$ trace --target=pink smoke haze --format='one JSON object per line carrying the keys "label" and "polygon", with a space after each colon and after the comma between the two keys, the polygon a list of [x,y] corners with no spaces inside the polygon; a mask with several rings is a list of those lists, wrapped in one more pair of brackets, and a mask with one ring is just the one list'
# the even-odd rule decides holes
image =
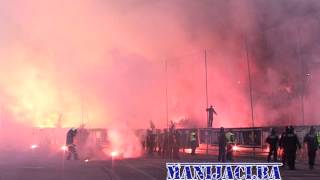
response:
{"label": "pink smoke haze", "polygon": [[[252,126],[251,116],[247,62],[245,43],[247,38],[248,52],[252,77],[255,126],[286,124],[302,124],[301,116],[300,95],[304,93],[305,109],[305,124],[318,124],[319,112],[316,108],[320,96],[317,81],[320,77],[318,67],[312,64],[319,64],[319,41],[313,40],[319,38],[320,24],[312,14],[320,9],[318,1],[303,2],[298,0],[280,2],[272,1],[264,2],[248,1],[172,0],[168,1],[132,0],[95,0],[91,1],[51,0],[0,0],[0,94],[1,126],[7,129],[22,127],[77,127],[84,122],[87,127],[114,128],[118,132],[113,134],[117,139],[123,131],[149,127],[149,121],[153,121],[157,128],[166,127],[166,80],[165,61],[167,61],[169,120],[176,122],[187,119],[193,127],[206,127],[206,111],[204,51],[207,48],[209,103],[215,107],[218,114],[214,121],[214,126],[238,127]],[[306,83],[301,83],[301,73],[310,73]],[[301,93],[302,85],[306,91]],[[124,144],[114,144],[119,147]]]}

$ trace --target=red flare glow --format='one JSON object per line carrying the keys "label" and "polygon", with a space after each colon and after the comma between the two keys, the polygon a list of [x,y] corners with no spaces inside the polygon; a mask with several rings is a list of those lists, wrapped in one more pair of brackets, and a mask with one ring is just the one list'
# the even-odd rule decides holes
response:
{"label": "red flare glow", "polygon": [[116,151],[112,151],[110,154],[110,156],[114,157],[118,156],[119,153]]}
{"label": "red flare glow", "polygon": [[236,145],[235,144],[232,148],[233,151],[239,151],[241,149]]}
{"label": "red flare glow", "polygon": [[63,145],[60,149],[63,151],[67,151],[68,149],[69,148],[65,145]]}
{"label": "red flare glow", "polygon": [[35,144],[34,144],[30,146],[30,149],[37,149],[39,146]]}

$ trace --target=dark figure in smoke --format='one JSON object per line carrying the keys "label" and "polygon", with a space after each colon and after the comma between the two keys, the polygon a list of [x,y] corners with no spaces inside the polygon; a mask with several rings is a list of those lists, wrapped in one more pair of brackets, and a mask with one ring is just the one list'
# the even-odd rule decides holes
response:
{"label": "dark figure in smoke", "polygon": [[152,156],[153,154],[154,149],[155,145],[155,135],[152,130],[148,130],[147,133],[147,138],[146,142],[147,144],[147,148],[148,154]]}
{"label": "dark figure in smoke", "polygon": [[227,145],[227,149],[226,160],[229,161],[233,161],[233,147],[235,143],[235,136],[232,132],[230,128],[229,132],[226,133]]}
{"label": "dark figure in smoke", "polygon": [[168,150],[169,138],[168,131],[169,130],[165,129],[163,134],[163,138],[162,153],[162,157],[165,158],[167,154]]}
{"label": "dark figure in smoke", "polygon": [[175,136],[175,125],[171,120],[171,126],[170,126],[167,138],[166,142],[167,141],[166,157],[170,159],[174,158],[173,157],[174,151],[174,146],[175,146],[174,142],[175,138],[174,140]]}
{"label": "dark figure in smoke", "polygon": [[283,142],[285,152],[286,156],[287,163],[289,167],[290,170],[294,170],[295,169],[295,165],[296,155],[297,148],[301,149],[301,145],[296,134],[294,133],[294,129],[291,125],[289,128],[289,133],[284,137]]}
{"label": "dark figure in smoke", "polygon": [[307,145],[308,151],[309,167],[311,169],[315,168],[314,167],[315,160],[316,156],[316,152],[318,148],[319,143],[318,145],[317,137],[315,132],[315,128],[311,126],[310,131],[304,138],[304,143],[308,144]]}
{"label": "dark figure in smoke", "polygon": [[266,141],[269,145],[269,152],[267,160],[269,163],[271,159],[271,156],[273,156],[273,161],[276,162],[277,160],[277,152],[278,148],[279,138],[276,134],[275,128],[271,130],[271,135],[269,135],[266,140]]}
{"label": "dark figure in smoke", "polygon": [[146,143],[146,151],[149,155],[150,151],[150,142],[151,132],[148,128],[146,131],[146,141],[145,139]]}
{"label": "dark figure in smoke", "polygon": [[68,146],[68,151],[67,160],[71,160],[72,155],[75,160],[78,160],[78,153],[77,155],[76,145],[74,143],[74,139],[77,133],[77,129],[74,128],[70,129],[67,133],[66,142],[67,148]]}
{"label": "dark figure in smoke", "polygon": [[191,151],[191,155],[195,155],[195,153],[197,146],[197,135],[195,131],[192,131],[190,134],[190,141]]}
{"label": "dark figure in smoke", "polygon": [[286,157],[286,152],[284,144],[284,140],[288,134],[289,132],[289,128],[290,127],[286,126],[285,130],[281,135],[281,137],[279,141],[279,145],[282,150],[282,159],[283,167],[287,166],[286,165],[286,160],[287,162]]}
{"label": "dark figure in smoke", "polygon": [[160,131],[157,137],[157,141],[158,151],[158,155],[162,155],[164,140],[164,133],[160,133],[162,132]]}
{"label": "dark figure in smoke", "polygon": [[219,150],[218,161],[221,162],[225,162],[226,154],[226,150],[227,140],[225,132],[223,127],[220,128],[219,139]]}
{"label": "dark figure in smoke", "polygon": [[173,136],[173,158],[176,159],[180,159],[179,155],[180,141],[180,135],[178,131],[176,130],[175,129]]}
{"label": "dark figure in smoke", "polygon": [[212,105],[211,104],[210,108],[207,108],[206,110],[208,113],[208,127],[212,127],[213,119],[213,115],[216,114],[217,116],[217,114]]}

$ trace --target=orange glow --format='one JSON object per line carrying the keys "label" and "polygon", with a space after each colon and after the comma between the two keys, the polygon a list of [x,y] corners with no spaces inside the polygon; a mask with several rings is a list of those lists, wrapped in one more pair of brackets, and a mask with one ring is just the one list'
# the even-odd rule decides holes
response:
{"label": "orange glow", "polygon": [[[203,122],[197,120],[202,118],[205,108],[200,97],[203,95],[203,63],[197,60],[203,55],[200,49],[207,48],[214,49],[220,53],[208,54],[209,58],[220,59],[214,64],[208,63],[208,73],[213,72],[221,75],[211,75],[208,84],[212,94],[210,101],[215,102],[219,115],[216,120],[217,126],[223,125],[227,126],[246,125],[248,108],[247,92],[243,91],[235,81],[245,84],[246,73],[238,66],[244,61],[238,56],[243,52],[243,48],[232,49],[233,54],[223,46],[230,42],[219,41],[221,34],[206,34],[210,31],[199,32],[199,39],[194,39],[196,30],[182,28],[181,24],[187,23],[174,13],[163,14],[164,6],[157,7],[146,5],[138,11],[134,9],[121,7],[121,3],[111,6],[84,1],[76,4],[72,1],[66,0],[63,7],[55,1],[49,0],[45,2],[32,0],[33,3],[19,2],[19,6],[12,0],[7,5],[10,18],[2,24],[2,33],[12,35],[4,40],[6,47],[1,49],[0,75],[1,95],[7,105],[6,109],[12,114],[14,120],[36,127],[55,127],[59,124],[58,119],[62,114],[61,127],[78,127],[83,120],[92,127],[105,127],[113,122],[128,121],[129,126],[135,128],[146,128],[151,118],[155,123],[156,127],[165,127],[162,85],[164,85],[163,62],[161,57],[166,56],[168,60],[168,76],[170,80],[168,85],[170,90],[169,104],[170,118],[177,122],[183,119],[191,119],[190,126],[201,126]],[[133,16],[125,16],[121,13],[124,8]],[[181,8],[173,3],[170,9]],[[213,37],[214,43],[204,37]],[[230,43],[237,45],[237,38]],[[229,122],[232,118],[238,121]],[[12,24],[20,24],[18,28]],[[186,51],[191,53],[186,57]],[[157,107],[152,106],[156,101]],[[190,38],[195,41],[190,43]],[[50,7],[51,11],[45,11]]]}
{"label": "orange glow", "polygon": [[[296,112],[299,108],[301,83],[296,80],[295,69],[290,69],[297,64],[292,61],[292,47],[272,49],[273,45],[289,45],[294,38],[288,38],[287,43],[277,43],[279,39],[271,40],[273,31],[277,36],[291,26],[273,29],[262,38],[248,37],[253,48],[249,48],[247,53],[244,44],[243,31],[254,36],[262,18],[259,9],[251,11],[260,3],[241,3],[234,1],[208,1],[206,5],[199,1],[188,3],[181,1],[160,1],[155,5],[146,1],[136,2],[131,0],[89,1],[80,1],[64,0],[62,6],[61,1],[51,0],[32,0],[27,1],[11,0],[0,2],[0,26],[0,125],[6,129],[9,138],[17,132],[17,125],[21,125],[21,129],[52,128],[63,128],[79,127],[84,123],[86,128],[99,128],[108,129],[108,144],[103,155],[109,157],[115,149],[120,157],[137,157],[144,153],[141,140],[137,136],[135,130],[149,128],[149,122],[153,121],[156,129],[167,128],[167,119],[174,122],[177,128],[194,128],[207,126],[205,118],[207,105],[203,102],[206,95],[204,90],[209,89],[208,103],[213,105],[218,114],[214,116],[213,127],[252,127],[251,113],[254,108],[254,125],[258,127],[272,124],[279,125],[290,119],[290,124],[295,125]],[[320,78],[319,73],[311,71],[306,91],[309,95],[305,99],[305,125],[311,124],[312,119],[317,120],[320,114],[316,109],[320,93],[316,83]],[[60,152],[67,151],[67,147],[60,147],[65,141],[65,132],[58,138],[54,138],[51,134],[47,137],[25,132],[36,139],[55,142],[53,149]],[[18,144],[25,141],[21,149],[28,149],[31,143],[38,142],[42,150],[44,142],[23,136]],[[252,108],[248,94],[250,84],[259,98],[254,97],[254,106]],[[252,83],[249,83],[246,53],[250,55],[250,65],[252,73]],[[273,60],[265,60],[263,50],[276,53]],[[302,33],[309,37],[302,37],[307,48],[307,39],[315,39],[308,33]],[[317,59],[318,52],[311,54],[309,60]],[[207,64],[204,69],[204,49],[206,49]],[[319,24],[308,20],[314,30]],[[234,146],[234,151],[244,151],[243,147]],[[281,68],[282,60],[287,58],[285,69]],[[289,50],[282,55],[278,49]],[[258,12],[256,19],[250,12]],[[9,143],[17,141],[3,139]],[[265,42],[270,50],[263,47]],[[186,153],[191,153],[191,149],[186,149]],[[309,50],[318,50],[317,46]],[[228,26],[228,33],[223,30]],[[196,151],[202,153],[201,147]],[[208,74],[207,82],[204,74]],[[294,31],[288,31],[290,36]],[[276,18],[267,18],[271,21]]]}

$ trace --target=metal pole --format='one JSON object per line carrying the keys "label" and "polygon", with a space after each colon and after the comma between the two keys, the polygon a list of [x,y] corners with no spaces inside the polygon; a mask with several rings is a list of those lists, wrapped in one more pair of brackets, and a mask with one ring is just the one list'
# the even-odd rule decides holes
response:
{"label": "metal pole", "polygon": [[298,59],[300,63],[301,71],[300,69],[301,73],[300,71],[301,77],[300,82],[302,87],[301,88],[300,102],[301,104],[301,111],[302,125],[306,124],[305,123],[304,101],[305,85],[305,77],[304,68],[304,64],[302,60],[301,53],[301,47],[300,42],[301,44],[300,40],[301,42],[300,36],[300,32],[298,28],[298,37],[297,35],[298,39],[297,46]]}
{"label": "metal pole", "polygon": [[165,60],[165,71],[166,85],[165,89],[166,97],[166,117],[167,125],[167,129],[169,129],[169,121],[168,106],[168,76],[167,72],[168,74],[167,67],[167,60]]}
{"label": "metal pole", "polygon": [[[204,51],[205,68],[205,76],[206,92],[206,109],[208,109],[208,79],[207,64],[207,57],[206,48]],[[208,130],[207,128],[206,134],[206,141],[207,145],[206,149],[206,153],[208,156],[209,142],[209,137],[208,139],[209,135]],[[209,127],[209,120],[208,113],[206,114],[207,116],[207,127],[208,129]]]}
{"label": "metal pole", "polygon": [[[208,79],[207,64],[207,54],[205,49],[204,53],[205,61],[205,76],[206,90],[206,107],[208,108],[209,107],[208,104]],[[208,123],[207,127],[209,125]]]}
{"label": "metal pole", "polygon": [[247,37],[245,37],[245,42],[246,54],[247,68],[248,72],[249,88],[250,98],[251,112],[252,128],[253,128],[252,132],[253,144],[253,155],[255,158],[255,144],[254,127],[255,127],[254,118],[253,101],[252,89],[252,85],[251,70],[249,58],[248,48]]}

